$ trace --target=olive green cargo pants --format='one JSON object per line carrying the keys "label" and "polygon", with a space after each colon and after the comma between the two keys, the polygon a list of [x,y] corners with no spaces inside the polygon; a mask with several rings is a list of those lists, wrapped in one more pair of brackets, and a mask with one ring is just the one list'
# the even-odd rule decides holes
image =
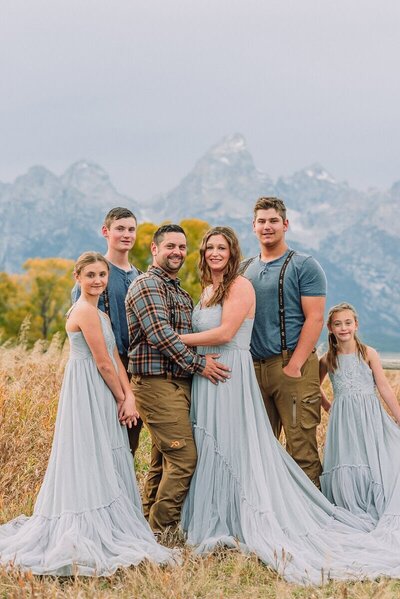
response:
{"label": "olive green cargo pants", "polygon": [[286,438],[286,447],[288,452],[316,486],[320,488],[319,478],[322,469],[319,457],[316,436],[316,430],[321,418],[321,398],[320,391],[318,357],[314,351],[302,367],[302,376],[298,378],[288,377],[282,370],[284,365],[282,355],[274,356],[261,360],[254,360],[255,371],[261,392],[274,434],[278,439],[283,428]]}
{"label": "olive green cargo pants", "polygon": [[145,482],[143,502],[144,513],[153,531],[161,531],[170,526],[174,527],[179,523],[182,504],[189,488],[191,478],[196,467],[197,455],[189,416],[190,404],[191,381],[187,379],[167,378],[163,376],[134,376],[132,378],[132,388],[136,398],[138,410],[142,419],[150,431],[152,443],[150,468]]}

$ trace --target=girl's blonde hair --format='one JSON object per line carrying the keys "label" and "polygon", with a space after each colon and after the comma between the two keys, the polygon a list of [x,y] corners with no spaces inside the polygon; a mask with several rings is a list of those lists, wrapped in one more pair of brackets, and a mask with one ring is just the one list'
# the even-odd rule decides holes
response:
{"label": "girl's blonde hair", "polygon": [[[327,368],[328,372],[334,372],[337,367],[337,341],[335,335],[329,331],[328,340],[328,349],[326,357]],[[328,328],[332,326],[333,318],[335,313],[345,310],[351,311],[358,326],[358,316],[356,310],[350,303],[343,302],[330,308],[328,315],[327,324]],[[355,332],[354,339],[355,337],[356,348],[359,358],[367,362],[367,346],[362,343]]]}
{"label": "girl's blonde hair", "polygon": [[230,252],[230,256],[221,282],[218,287],[206,303],[208,307],[223,303],[224,299],[228,294],[231,286],[238,275],[238,270],[241,258],[241,253],[238,239],[232,228],[223,226],[217,226],[207,231],[204,236],[201,243],[200,250],[199,268],[200,274],[200,281],[203,289],[212,282],[211,272],[205,260],[205,254],[208,241],[212,236],[221,235],[225,238],[228,244]]}
{"label": "girl's blonde hair", "polygon": [[79,275],[84,268],[89,265],[98,262],[103,262],[106,266],[108,272],[109,270],[109,266],[108,262],[104,256],[98,252],[91,251],[87,251],[80,255],[76,261],[74,268],[74,274]]}

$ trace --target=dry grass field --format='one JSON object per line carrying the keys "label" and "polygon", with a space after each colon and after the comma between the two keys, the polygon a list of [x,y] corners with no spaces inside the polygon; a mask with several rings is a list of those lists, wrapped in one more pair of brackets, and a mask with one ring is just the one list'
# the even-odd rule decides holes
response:
{"label": "dry grass field", "polygon": [[[167,537],[164,542],[170,545],[181,545],[183,552],[183,564],[178,567],[156,567],[149,564],[119,572],[112,577],[99,579],[36,577],[29,574],[0,570],[0,597],[9,599],[42,598],[66,598],[176,599],[205,598],[209,599],[238,598],[296,598],[301,599],[362,598],[391,599],[400,596],[400,581],[386,580],[364,583],[331,583],[321,588],[304,588],[287,584],[254,557],[246,557],[233,550],[226,550],[205,558],[195,557],[183,544],[181,539]],[[59,391],[68,350],[55,337],[46,352],[40,342],[30,351],[22,344],[16,347],[0,346],[0,524],[22,513],[30,514],[44,474],[51,445]],[[138,458],[137,477],[141,483],[146,472],[149,440],[143,437]],[[400,377],[399,371],[386,371],[398,393]],[[319,431],[319,440],[322,451],[326,427],[325,415]]]}

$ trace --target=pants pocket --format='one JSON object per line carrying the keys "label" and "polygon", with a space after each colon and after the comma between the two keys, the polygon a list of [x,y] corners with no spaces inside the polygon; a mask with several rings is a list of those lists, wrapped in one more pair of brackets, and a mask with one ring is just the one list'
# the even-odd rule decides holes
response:
{"label": "pants pocket", "polygon": [[321,419],[321,397],[319,394],[318,396],[308,397],[303,398],[301,404],[301,425],[303,429],[311,429],[316,427],[320,423]]}
{"label": "pants pocket", "polygon": [[158,414],[150,413],[147,417],[147,424],[154,443],[159,451],[163,452],[181,448],[186,444],[178,425],[178,418],[173,418],[169,415],[168,421],[162,418],[162,413]]}
{"label": "pants pocket", "polygon": [[182,449],[187,446],[186,445],[186,440],[182,438],[172,438],[171,436],[171,439],[164,439],[160,441],[160,450],[163,452],[167,452],[176,451]]}

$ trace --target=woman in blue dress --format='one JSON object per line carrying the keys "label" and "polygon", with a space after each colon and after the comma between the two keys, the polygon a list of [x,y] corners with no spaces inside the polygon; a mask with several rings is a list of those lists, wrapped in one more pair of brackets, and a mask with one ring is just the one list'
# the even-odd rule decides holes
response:
{"label": "woman in blue dress", "polygon": [[191,414],[198,453],[198,463],[182,513],[182,527],[187,533],[187,540],[201,554],[210,552],[217,546],[235,547],[245,552],[254,552],[259,558],[289,581],[304,584],[320,584],[328,579],[371,578],[381,575],[400,576],[400,563],[396,555],[388,551],[387,539],[367,534],[373,525],[369,519],[360,518],[341,508],[333,506],[320,492],[275,439],[264,406],[257,382],[249,349],[255,306],[255,294],[250,282],[237,274],[240,258],[238,241],[232,229],[225,227],[216,227],[207,232],[200,247],[200,273],[203,286],[202,297],[193,314],[194,334],[182,335],[182,340],[189,345],[198,346],[199,353],[218,352],[219,360],[231,368],[231,377],[227,382],[214,385],[202,377],[196,375],[193,381]]}
{"label": "woman in blue dress", "polygon": [[125,370],[120,362],[110,321],[97,307],[99,296],[107,286],[109,265],[102,255],[94,252],[87,252],[78,258],[75,268],[75,277],[81,287],[81,296],[69,313],[66,327],[70,344],[70,355],[65,370],[58,409],[51,453],[45,476],[31,517],[20,516],[0,527],[0,564],[30,571],[35,574],[109,576],[118,568],[137,564],[146,559],[159,563],[173,562],[173,552],[158,545],[143,515],[128,440],[126,426],[134,425],[138,416],[134,399]]}

